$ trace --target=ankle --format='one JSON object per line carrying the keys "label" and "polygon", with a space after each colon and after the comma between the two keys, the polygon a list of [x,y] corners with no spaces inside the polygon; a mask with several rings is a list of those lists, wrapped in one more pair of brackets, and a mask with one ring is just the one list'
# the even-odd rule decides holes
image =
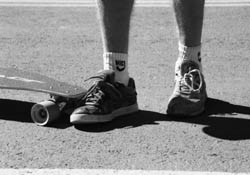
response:
{"label": "ankle", "polygon": [[124,53],[104,52],[106,53],[103,54],[104,70],[114,70],[115,74],[115,81],[121,83],[125,84],[123,85],[128,85],[129,80],[128,65],[128,54]]}
{"label": "ankle", "polygon": [[201,62],[201,44],[193,47],[186,46],[181,43],[179,43],[179,48],[178,46],[179,53],[179,57],[178,57],[179,59],[188,60],[186,59],[191,60],[197,62]]}
{"label": "ankle", "polygon": [[201,58],[201,45],[200,45],[193,47],[184,46],[183,44],[179,43],[179,49],[178,47],[179,53],[179,54],[178,58],[176,62],[176,65],[180,64],[184,61],[190,60],[191,61],[196,62],[194,63],[198,64],[200,71],[202,71]]}

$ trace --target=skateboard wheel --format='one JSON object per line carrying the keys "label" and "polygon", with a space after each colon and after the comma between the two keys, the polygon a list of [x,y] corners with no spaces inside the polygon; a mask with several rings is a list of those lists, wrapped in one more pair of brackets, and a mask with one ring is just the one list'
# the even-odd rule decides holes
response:
{"label": "skateboard wheel", "polygon": [[58,118],[60,114],[60,110],[58,106],[55,102],[51,101],[45,101],[38,103],[34,105],[33,106],[31,110],[31,117],[34,123],[36,123],[38,125],[43,126],[47,125],[52,122]]}

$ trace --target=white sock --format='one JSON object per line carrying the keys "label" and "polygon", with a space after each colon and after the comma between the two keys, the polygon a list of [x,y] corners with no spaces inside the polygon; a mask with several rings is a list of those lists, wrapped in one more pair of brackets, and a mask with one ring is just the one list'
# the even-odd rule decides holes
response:
{"label": "white sock", "polygon": [[191,60],[195,62],[199,65],[200,71],[202,71],[201,58],[201,45],[193,47],[189,47],[185,46],[180,43],[179,44],[179,55],[177,63],[178,62],[182,62],[184,60]]}
{"label": "white sock", "polygon": [[115,72],[115,81],[121,83],[125,84],[123,85],[128,85],[129,78],[128,67],[128,54],[122,53],[105,52],[103,55],[104,70],[114,70]]}

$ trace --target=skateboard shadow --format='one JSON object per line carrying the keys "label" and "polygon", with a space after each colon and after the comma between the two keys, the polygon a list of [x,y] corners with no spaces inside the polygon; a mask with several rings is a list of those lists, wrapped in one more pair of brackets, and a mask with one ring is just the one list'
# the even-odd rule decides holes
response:
{"label": "skateboard shadow", "polygon": [[0,107],[1,105],[0,114],[0,120],[7,120],[14,121],[31,123],[32,121],[30,115],[30,110],[32,106],[34,103],[29,102],[25,102],[16,100],[2,99],[0,99]]}
{"label": "skateboard shadow", "polygon": [[250,115],[250,107],[232,104],[228,102],[217,99],[209,98],[206,104],[206,108],[205,112],[201,115],[197,117],[190,118],[180,117],[176,118],[176,117],[160,113],[149,111],[142,110],[134,114],[117,118],[111,122],[104,124],[78,125],[75,126],[76,129],[87,132],[105,132],[116,129],[121,128],[132,128],[141,126],[146,125],[159,125],[159,122],[165,121],[170,122],[181,122],[201,125],[204,126],[203,132],[213,137],[229,140],[239,140],[250,139],[250,118],[237,118],[237,114],[243,114]]}
{"label": "skateboard shadow", "polygon": [[[0,99],[0,107],[1,105],[0,112],[0,120],[4,120],[21,122],[28,123],[33,123],[30,114],[31,109],[34,104],[35,103],[29,102],[15,100],[5,99]],[[64,129],[71,126],[68,115],[64,114],[62,114],[62,116],[55,122],[50,125],[46,126],[47,127],[51,127],[55,128]]]}

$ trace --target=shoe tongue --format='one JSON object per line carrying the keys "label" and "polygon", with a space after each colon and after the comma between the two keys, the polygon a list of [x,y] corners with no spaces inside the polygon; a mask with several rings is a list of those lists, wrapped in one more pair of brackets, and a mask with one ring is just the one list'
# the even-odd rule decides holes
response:
{"label": "shoe tongue", "polygon": [[195,69],[199,69],[198,63],[197,65],[195,62],[189,61],[187,62],[185,62],[180,65],[181,66],[180,69],[182,77],[185,73],[187,73],[191,70]]}
{"label": "shoe tongue", "polygon": [[115,80],[115,72],[112,70],[104,70],[100,72],[99,72],[97,76],[101,78],[103,81],[108,82],[112,84],[114,84]]}

